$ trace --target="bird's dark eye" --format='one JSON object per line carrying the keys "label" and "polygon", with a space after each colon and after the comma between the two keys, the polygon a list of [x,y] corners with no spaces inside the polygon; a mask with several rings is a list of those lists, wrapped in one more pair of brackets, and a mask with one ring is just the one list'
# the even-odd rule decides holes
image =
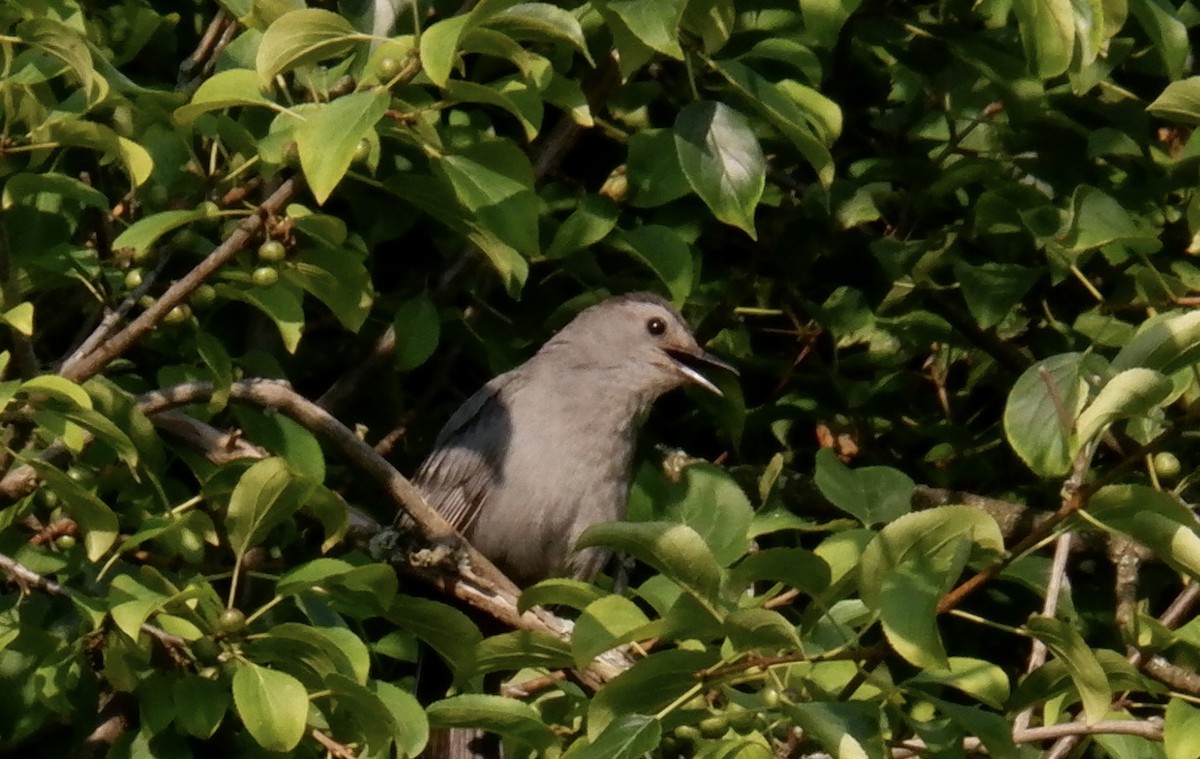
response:
{"label": "bird's dark eye", "polygon": [[662,319],[657,317],[652,317],[646,322],[646,327],[649,334],[656,337],[664,334],[667,328],[666,322]]}

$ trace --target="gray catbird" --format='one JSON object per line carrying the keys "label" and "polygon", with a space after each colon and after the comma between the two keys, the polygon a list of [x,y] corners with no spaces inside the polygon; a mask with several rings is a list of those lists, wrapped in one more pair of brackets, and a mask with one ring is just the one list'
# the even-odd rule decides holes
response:
{"label": "gray catbird", "polygon": [[432,453],[420,468],[415,483],[425,496],[474,546],[520,585],[557,575],[586,579],[601,571],[610,554],[601,548],[572,551],[576,538],[591,524],[622,519],[626,511],[637,424],[661,394],[691,381],[717,394],[719,389],[698,370],[697,366],[732,367],[701,349],[679,312],[666,300],[645,292],[609,298],[582,311],[525,363],[487,383],[459,408],[439,434]]}

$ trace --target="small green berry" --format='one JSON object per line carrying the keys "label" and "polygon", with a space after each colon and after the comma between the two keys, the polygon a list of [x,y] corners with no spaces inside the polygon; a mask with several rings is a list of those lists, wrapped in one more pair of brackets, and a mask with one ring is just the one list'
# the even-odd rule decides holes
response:
{"label": "small green berry", "polygon": [[757,714],[750,710],[739,708],[731,708],[728,712],[729,725],[737,732],[743,734],[751,732],[755,729],[757,720]]}
{"label": "small green berry", "polygon": [[55,538],[54,544],[57,549],[65,551],[75,547],[77,540],[72,534],[62,534]]}
{"label": "small green berry", "polygon": [[1157,475],[1164,478],[1173,479],[1179,476],[1182,468],[1181,463],[1177,456],[1169,451],[1162,451],[1154,455],[1153,462],[1154,469]]}
{"label": "small green berry", "polygon": [[376,65],[376,73],[379,79],[386,81],[390,80],[398,75],[402,68],[402,64],[400,60],[394,57],[388,56],[380,59]]}
{"label": "small green berry", "polygon": [[200,662],[215,662],[221,651],[220,647],[212,636],[204,636],[190,643],[191,651]]}
{"label": "small green berry", "polygon": [[773,709],[778,707],[781,699],[779,691],[773,687],[767,687],[758,692],[764,707],[768,709]]}
{"label": "small green berry", "polygon": [[139,287],[143,284],[143,271],[139,268],[132,268],[126,274],[124,280],[124,285],[127,290],[133,290]]}
{"label": "small green berry", "polygon": [[352,159],[354,163],[361,164],[366,162],[370,156],[371,152],[371,143],[367,138],[363,138],[358,143],[355,148]]}
{"label": "small green berry", "polygon": [[85,488],[90,488],[95,485],[97,479],[95,473],[91,470],[84,468],[71,466],[67,471],[68,477],[81,486]]}
{"label": "small green berry", "polygon": [[240,610],[236,608],[228,608],[223,611],[220,616],[218,622],[219,629],[224,633],[229,634],[240,632],[245,627],[246,621],[245,614]]}
{"label": "small green berry", "polygon": [[184,324],[191,316],[191,310],[189,306],[185,304],[179,304],[172,308],[163,318],[164,323],[174,325]]}
{"label": "small green berry", "polygon": [[286,256],[287,251],[284,245],[278,240],[267,240],[260,245],[257,251],[257,257],[262,261],[272,263],[276,263],[282,261]]}
{"label": "small green berry", "polygon": [[252,280],[254,284],[263,287],[268,287],[273,285],[279,281],[279,273],[276,268],[269,266],[263,266],[255,269],[252,274]]}
{"label": "small green berry", "polygon": [[703,719],[698,723],[697,728],[699,732],[704,738],[713,739],[719,738],[724,735],[729,726],[729,721],[724,715],[718,714]]}
{"label": "small green berry", "polygon": [[189,302],[193,308],[205,308],[213,304],[216,298],[216,290],[212,285],[206,284],[202,284],[190,295]]}

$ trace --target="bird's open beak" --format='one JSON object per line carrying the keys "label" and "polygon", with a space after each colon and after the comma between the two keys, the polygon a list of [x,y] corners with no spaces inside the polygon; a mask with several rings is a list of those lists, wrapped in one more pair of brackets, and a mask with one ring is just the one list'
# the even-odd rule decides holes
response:
{"label": "bird's open beak", "polygon": [[726,370],[735,375],[739,374],[736,368],[730,364],[705,351],[699,349],[698,353],[684,351],[670,350],[666,351],[676,367],[687,379],[703,387],[709,391],[719,396],[723,396],[723,392],[700,371],[700,367],[710,368],[714,367]]}

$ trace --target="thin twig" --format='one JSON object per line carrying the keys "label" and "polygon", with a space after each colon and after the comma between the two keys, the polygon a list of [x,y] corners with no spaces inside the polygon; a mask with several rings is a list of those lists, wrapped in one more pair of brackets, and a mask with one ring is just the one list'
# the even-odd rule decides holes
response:
{"label": "thin twig", "polygon": [[[1059,597],[1066,580],[1066,570],[1072,542],[1072,532],[1065,532],[1057,539],[1041,615],[1048,617],[1054,617],[1057,611]],[[1042,640],[1034,638],[1025,672],[1032,673],[1045,663],[1048,648]],[[1022,731],[1028,728],[1033,714],[1032,705],[1019,713],[1014,720],[1014,731]]]}
{"label": "thin twig", "polygon": [[356,759],[356,754],[347,746],[338,742],[317,728],[312,728],[310,734],[328,753],[334,759]]}

